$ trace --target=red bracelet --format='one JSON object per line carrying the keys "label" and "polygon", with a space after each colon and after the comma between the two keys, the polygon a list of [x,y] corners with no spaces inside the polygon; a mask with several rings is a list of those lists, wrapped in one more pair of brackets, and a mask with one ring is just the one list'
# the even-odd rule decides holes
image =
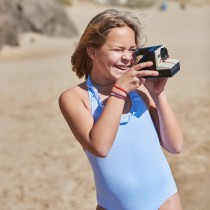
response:
{"label": "red bracelet", "polygon": [[113,91],[110,93],[110,96],[113,96],[117,98],[121,99],[125,101],[126,97]]}
{"label": "red bracelet", "polygon": [[120,90],[126,94],[127,95],[128,94],[126,90],[115,85],[112,87],[114,87],[119,90]]}

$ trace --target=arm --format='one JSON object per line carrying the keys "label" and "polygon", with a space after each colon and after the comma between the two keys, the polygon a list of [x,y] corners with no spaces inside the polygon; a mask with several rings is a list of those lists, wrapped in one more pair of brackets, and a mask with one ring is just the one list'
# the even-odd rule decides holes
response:
{"label": "arm", "polygon": [[[78,87],[73,87],[75,88],[70,89],[62,94],[59,99],[59,103],[61,111],[69,126],[73,134],[83,147],[85,149],[89,151],[95,155],[101,157],[105,157],[108,153],[112,146],[116,136],[119,126],[122,113],[124,108],[125,102],[124,100],[114,97],[108,97],[106,104],[102,113],[98,120],[94,124],[94,120],[90,111],[85,104],[84,91],[81,95],[82,90]],[[128,71],[116,81],[116,85],[128,91],[138,88],[139,84],[139,77],[146,76],[156,76],[158,75],[156,71],[144,70],[146,71],[138,71],[139,69],[151,66],[153,64],[150,62],[145,62],[147,63],[137,65]],[[86,99],[86,103],[90,99]]]}
{"label": "arm", "polygon": [[110,149],[114,141],[119,125],[121,116],[125,102],[123,100],[113,97],[109,97],[102,113],[102,114],[95,124],[92,115],[85,105],[84,101],[78,92],[78,87],[69,90],[65,92],[60,96],[59,100],[59,104],[61,111],[69,126],[73,134],[83,147],[95,155],[101,157],[105,157]]}
{"label": "arm", "polygon": [[166,83],[167,79],[163,78],[165,79],[157,79],[157,81],[155,81],[156,90],[155,91],[151,91],[151,85],[149,88],[151,97],[150,98],[151,103],[150,106],[150,112],[157,129],[160,139],[161,146],[166,150],[171,153],[180,153],[182,149],[183,145],[183,136],[181,128],[179,123],[176,117],[167,100],[167,98],[164,92],[164,87]]}
{"label": "arm", "polygon": [[161,93],[158,97],[153,98],[155,102],[156,108],[157,113],[159,121],[159,132],[161,139],[161,144],[164,149],[171,153],[180,153],[182,149],[183,145],[183,137],[179,122],[178,121],[174,113],[169,105],[165,94]]}

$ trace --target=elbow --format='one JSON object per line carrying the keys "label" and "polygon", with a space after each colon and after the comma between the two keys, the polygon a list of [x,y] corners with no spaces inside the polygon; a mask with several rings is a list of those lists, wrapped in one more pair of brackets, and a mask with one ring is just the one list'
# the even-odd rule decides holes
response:
{"label": "elbow", "polygon": [[101,137],[100,137],[100,141],[98,141],[99,138],[90,136],[89,144],[90,152],[94,154],[96,156],[102,158],[106,158],[108,155],[112,145],[108,144],[107,145],[106,137],[105,139]]}
{"label": "elbow", "polygon": [[108,148],[104,148],[104,146],[100,145],[102,146],[97,145],[97,146],[92,144],[90,148],[89,147],[89,152],[96,156],[100,158],[106,158],[109,152],[109,149]]}
{"label": "elbow", "polygon": [[172,154],[180,154],[182,150],[182,147],[175,146],[177,147],[174,146],[169,148],[167,147],[163,147],[166,151]]}
{"label": "elbow", "polygon": [[106,158],[108,154],[109,153],[98,153],[98,157],[102,158]]}
{"label": "elbow", "polygon": [[162,141],[162,144],[161,144],[164,149],[170,153],[175,154],[180,154],[182,152],[183,148],[183,138],[179,137],[179,139],[174,139],[173,143],[169,144],[164,144]]}
{"label": "elbow", "polygon": [[174,147],[172,153],[175,154],[180,154],[181,153],[183,148],[181,147],[176,147],[175,149]]}
{"label": "elbow", "polygon": [[108,152],[100,150],[101,151],[97,150],[93,150],[95,151],[90,151],[92,154],[100,158],[106,158],[108,154]]}
{"label": "elbow", "polygon": [[178,144],[174,145],[172,153],[175,154],[180,154],[182,152],[183,148],[183,139],[181,139],[181,140]]}
{"label": "elbow", "polygon": [[109,150],[109,149],[101,147],[96,149],[95,150],[95,155],[98,157],[102,158],[106,158],[108,156]]}

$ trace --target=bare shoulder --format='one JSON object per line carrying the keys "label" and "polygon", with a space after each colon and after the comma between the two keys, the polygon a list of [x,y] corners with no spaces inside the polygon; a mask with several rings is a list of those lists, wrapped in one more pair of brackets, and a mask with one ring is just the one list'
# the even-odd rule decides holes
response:
{"label": "bare shoulder", "polygon": [[60,108],[67,106],[76,106],[77,104],[82,102],[87,109],[89,110],[90,108],[89,102],[87,89],[85,83],[85,82],[82,83],[76,86],[70,88],[66,90],[61,94],[59,98],[59,102]]}
{"label": "bare shoulder", "polygon": [[82,97],[82,96],[87,90],[84,84],[85,83],[82,83],[78,85],[70,88],[64,91],[60,96],[61,99],[64,99],[62,98],[67,99],[65,98],[71,99],[77,97],[75,98],[81,97]]}
{"label": "bare shoulder", "polygon": [[88,93],[85,83],[82,83],[74,87],[70,88],[62,93],[59,98],[59,106],[64,118],[69,126],[70,129],[75,137],[80,143],[84,148],[89,148],[89,134],[92,127],[94,123],[94,120],[91,111]]}

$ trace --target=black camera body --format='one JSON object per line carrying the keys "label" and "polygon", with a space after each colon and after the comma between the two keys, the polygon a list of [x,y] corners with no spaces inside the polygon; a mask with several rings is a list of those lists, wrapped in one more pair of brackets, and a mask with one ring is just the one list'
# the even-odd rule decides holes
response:
{"label": "black camera body", "polygon": [[[178,59],[174,59],[170,58],[169,57],[168,51],[165,45],[156,45],[158,46],[154,46],[142,48],[137,48],[137,50],[135,52],[135,58],[137,63],[143,63],[141,62],[152,61],[154,65],[145,69],[152,70],[157,70],[159,73],[160,74],[156,77],[171,77],[177,73],[180,69],[180,63]],[[149,76],[145,78],[154,78]]]}

